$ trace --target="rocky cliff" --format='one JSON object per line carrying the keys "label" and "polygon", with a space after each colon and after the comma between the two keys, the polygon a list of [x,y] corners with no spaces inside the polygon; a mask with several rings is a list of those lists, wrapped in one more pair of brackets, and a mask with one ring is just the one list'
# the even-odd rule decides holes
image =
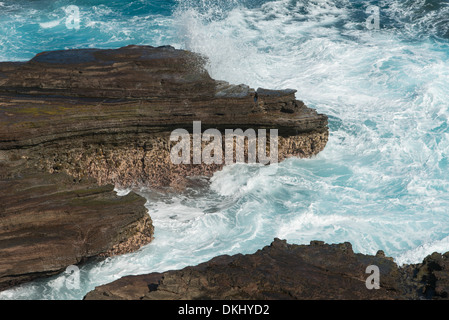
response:
{"label": "rocky cliff", "polygon": [[204,69],[204,58],[190,52],[167,47],[129,46],[113,50],[88,49],[44,52],[27,62],[0,64],[0,289],[39,277],[61,272],[68,265],[79,263],[90,257],[103,256],[133,251],[151,241],[153,228],[142,198],[133,193],[125,197],[118,197],[113,190],[113,186],[128,187],[144,186],[171,190],[182,188],[187,184],[189,176],[210,176],[224,164],[174,165],[170,160],[170,133],[177,128],[191,129],[193,121],[201,121],[204,129],[279,129],[279,161],[291,156],[308,157],[318,154],[325,147],[328,137],[327,117],[307,107],[295,98],[295,90],[281,90],[253,89],[243,85],[233,85],[212,79]]}

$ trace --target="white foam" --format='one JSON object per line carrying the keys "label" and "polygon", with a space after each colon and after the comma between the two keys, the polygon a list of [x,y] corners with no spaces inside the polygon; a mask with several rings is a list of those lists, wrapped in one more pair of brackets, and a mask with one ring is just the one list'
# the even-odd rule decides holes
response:
{"label": "white foam", "polygon": [[129,188],[122,189],[115,187],[114,190],[118,196],[122,197],[127,195],[133,190]]}
{"label": "white foam", "polygon": [[52,28],[56,27],[57,26],[61,23],[63,19],[58,19],[60,20],[57,20],[46,22],[39,23],[40,27],[45,29]]}
{"label": "white foam", "polygon": [[[429,40],[414,42],[404,41],[403,34],[390,29],[377,32],[368,32],[350,18],[352,9],[348,1],[270,1],[258,8],[246,9],[234,2],[229,6],[219,1],[204,1],[182,5],[173,18],[177,20],[175,41],[182,47],[204,54],[209,58],[208,70],[214,78],[257,87],[298,89],[297,97],[330,117],[330,140],[324,151],[312,159],[291,159],[280,164],[274,174],[269,167],[240,165],[228,166],[213,176],[210,187],[194,193],[168,197],[147,193],[149,211],[155,226],[155,241],[136,253],[111,259],[85,268],[84,291],[124,275],[176,269],[200,263],[220,254],[248,253],[268,244],[277,236],[294,243],[307,243],[312,240],[321,240],[330,243],[351,242],[355,251],[370,254],[382,249],[400,264],[420,262],[428,253],[449,251],[449,218],[446,211],[449,206],[449,144],[448,119],[449,65],[445,48]],[[30,285],[17,290],[1,293],[0,297],[82,297],[82,293],[58,292],[59,286],[48,284],[42,286]],[[112,21],[97,28],[120,28],[120,21]],[[167,18],[162,26],[169,26],[173,21]],[[117,33],[117,40],[130,35]],[[128,190],[115,190],[122,196]],[[226,5],[227,10],[220,9],[220,4]]]}
{"label": "white foam", "polygon": [[435,252],[444,253],[449,251],[449,237],[446,237],[440,240],[431,240],[417,247],[407,251],[399,255],[395,258],[395,262],[399,265],[412,264],[422,262],[424,258],[431,254]]}

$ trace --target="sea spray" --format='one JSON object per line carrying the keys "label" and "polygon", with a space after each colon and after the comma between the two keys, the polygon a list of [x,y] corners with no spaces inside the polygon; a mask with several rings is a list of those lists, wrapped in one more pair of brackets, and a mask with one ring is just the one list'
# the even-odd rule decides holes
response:
{"label": "sea spray", "polygon": [[[447,102],[449,98],[449,48],[446,25],[448,7],[445,1],[369,1],[380,8],[380,30],[367,30],[367,1],[279,1],[231,1],[225,6],[219,1],[173,3],[171,8],[143,5],[140,0],[129,3],[114,1],[80,8],[80,31],[61,29],[42,30],[29,20],[40,12],[29,4],[6,3],[1,27],[0,56],[3,60],[24,60],[41,51],[77,46],[113,47],[126,44],[173,45],[198,52],[208,57],[208,70],[214,78],[237,84],[244,83],[252,87],[297,88],[297,98],[329,116],[330,140],[325,150],[313,159],[290,159],[281,163],[275,174],[267,167],[238,164],[227,167],[197,189],[190,189],[179,195],[166,195],[147,190],[139,190],[148,199],[147,206],[155,226],[155,241],[135,253],[80,267],[80,291],[68,290],[63,275],[27,284],[1,293],[0,297],[16,299],[80,299],[96,286],[107,283],[126,275],[163,271],[197,264],[222,254],[251,253],[270,243],[275,236],[299,244],[320,240],[330,243],[351,242],[355,251],[370,254],[382,250],[399,264],[419,262],[434,251],[449,251],[449,135]],[[48,14],[64,5],[57,1],[54,6]]]}

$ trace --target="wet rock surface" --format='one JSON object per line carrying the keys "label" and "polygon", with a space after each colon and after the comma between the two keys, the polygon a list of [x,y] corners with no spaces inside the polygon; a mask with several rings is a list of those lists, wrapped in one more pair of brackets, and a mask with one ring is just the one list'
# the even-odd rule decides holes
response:
{"label": "wet rock surface", "polygon": [[91,49],[48,52],[42,53],[27,63],[0,63],[0,152],[4,149],[4,157],[28,158],[27,165],[49,172],[64,172],[79,179],[85,176],[94,177],[101,184],[111,184],[129,187],[145,185],[156,188],[182,188],[188,176],[210,176],[224,165],[173,165],[170,159],[170,133],[178,127],[192,132],[193,121],[200,121],[203,132],[211,127],[224,133],[226,129],[254,129],[277,130],[280,137],[278,162],[293,156],[304,158],[314,156],[324,149],[329,136],[327,117],[307,107],[295,97],[295,90],[256,90],[244,85],[234,85],[221,81],[214,81],[203,68],[204,58],[193,53],[168,47],[159,48],[136,46],[129,46],[114,50]]}
{"label": "wet rock surface", "polygon": [[[129,276],[96,288],[85,296],[85,300],[229,300],[404,300],[433,299],[447,298],[447,255],[434,254],[426,258],[422,264],[398,267],[392,260],[379,251],[375,256],[354,253],[350,243],[328,244],[315,240],[308,245],[293,245],[276,238],[271,245],[267,246],[253,254],[228,256],[220,256],[201,264],[183,269],[137,276]],[[379,267],[379,289],[368,289],[366,283],[371,274],[366,268],[373,265]]]}
{"label": "wet rock surface", "polygon": [[279,147],[279,161],[292,156],[311,157],[322,151],[328,140],[327,117],[309,108],[295,98],[295,90],[256,90],[244,85],[235,85],[212,79],[204,68],[205,59],[199,55],[170,47],[130,46],[113,50],[87,49],[47,52],[39,54],[28,62],[0,62],[0,290],[26,281],[60,272],[68,265],[79,263],[90,257],[120,254],[135,250],[151,241],[153,228],[142,198],[132,192],[126,197],[117,197],[113,187],[146,187],[175,190],[183,189],[189,176],[202,176],[209,177],[224,165],[173,165],[170,160],[170,133],[177,128],[191,129],[193,121],[201,121],[203,130],[214,127],[222,132],[226,129],[278,129],[280,138]]}
{"label": "wet rock surface", "polygon": [[145,207],[145,199],[131,192],[125,197],[118,197],[112,185],[96,186],[94,179],[74,183],[72,178],[65,174],[38,173],[21,169],[19,177],[0,179],[0,251],[0,290],[40,277],[48,276],[63,271],[67,266],[81,263],[90,257],[115,255],[134,251],[151,241],[153,234],[152,222]]}

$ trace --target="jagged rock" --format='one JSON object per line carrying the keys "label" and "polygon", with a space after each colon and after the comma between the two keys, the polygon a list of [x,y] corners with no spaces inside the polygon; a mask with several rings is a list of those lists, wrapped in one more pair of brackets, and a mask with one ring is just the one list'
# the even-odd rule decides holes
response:
{"label": "jagged rock", "polygon": [[419,283],[419,294],[425,298],[437,300],[444,299],[448,299],[449,287],[449,252],[442,254],[435,252],[425,258],[422,263],[411,266],[413,274]]}
{"label": "jagged rock", "polygon": [[[207,299],[220,300],[236,299],[253,300],[278,299],[285,300],[295,299],[304,300],[346,300],[361,299],[365,300],[386,299],[417,299],[416,282],[405,281],[404,272],[389,258],[354,253],[349,243],[327,245],[321,242],[313,242],[309,245],[292,245],[276,238],[271,245],[249,255],[220,256],[200,265],[179,270],[138,276],[125,277],[109,284],[98,287],[85,296],[86,300],[120,299],[189,300]],[[371,265],[379,266],[380,273],[380,289],[369,290],[366,285],[366,281],[370,274],[366,274],[366,268]]]}
{"label": "jagged rock", "polygon": [[204,69],[205,59],[199,55],[170,47],[130,46],[114,50],[86,49],[46,52],[39,54],[28,62],[0,63],[0,237],[0,288],[59,271],[66,266],[93,256],[123,253],[137,248],[151,240],[152,230],[151,222],[145,212],[143,199],[133,194],[119,199],[112,190],[112,186],[131,187],[146,186],[154,188],[184,188],[190,176],[210,176],[224,165],[174,165],[170,160],[170,133],[177,128],[191,129],[193,121],[201,121],[203,130],[210,128],[225,129],[279,129],[279,161],[291,156],[310,157],[322,151],[328,140],[327,117],[309,108],[296,99],[294,90],[256,90],[244,85],[234,85],[212,79]]}

